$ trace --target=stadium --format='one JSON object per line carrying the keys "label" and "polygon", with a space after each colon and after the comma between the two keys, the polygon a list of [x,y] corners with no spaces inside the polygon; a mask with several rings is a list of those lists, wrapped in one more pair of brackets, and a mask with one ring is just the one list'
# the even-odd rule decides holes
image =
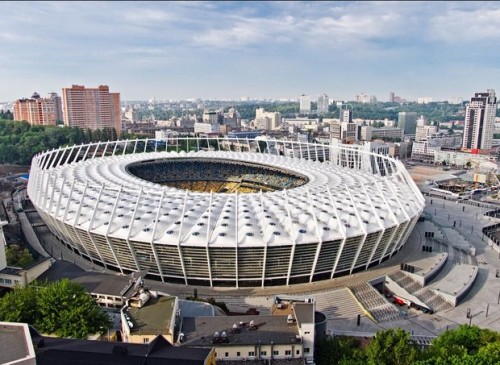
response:
{"label": "stadium", "polygon": [[78,254],[98,265],[124,273],[146,270],[149,277],[166,282],[190,285],[249,287],[304,283],[333,278],[365,270],[393,256],[405,243],[426,204],[423,197],[400,161],[351,145],[331,145],[275,140],[254,141],[223,138],[173,138],[164,141],[142,140],[103,142],[61,148],[39,154],[33,158],[28,186],[28,194],[34,206],[52,233]]}

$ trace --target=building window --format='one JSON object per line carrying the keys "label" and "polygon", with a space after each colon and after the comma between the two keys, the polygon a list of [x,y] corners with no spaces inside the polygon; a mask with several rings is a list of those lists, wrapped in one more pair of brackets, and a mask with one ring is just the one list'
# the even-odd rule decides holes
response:
{"label": "building window", "polygon": [[310,349],[308,348],[304,348],[304,353],[309,353]]}
{"label": "building window", "polygon": [[248,356],[255,356],[255,352],[253,351],[249,351],[248,354]]}
{"label": "building window", "polygon": [[300,350],[296,350],[296,355],[300,355]]}
{"label": "building window", "polygon": [[279,355],[279,351],[275,350],[274,349],[273,354],[274,356],[278,356]]}
{"label": "building window", "polygon": [[225,352],[225,357],[228,357],[229,355],[229,353],[227,352]]}
{"label": "building window", "polygon": [[143,338],[143,342],[145,343],[149,343],[149,338]]}
{"label": "building window", "polygon": [[239,352],[237,352],[236,356],[239,357],[241,356],[241,353]]}
{"label": "building window", "polygon": [[262,356],[267,356],[267,351],[261,351],[260,354]]}
{"label": "building window", "polygon": [[310,332],[308,331],[306,331],[305,334],[306,335],[310,334]]}
{"label": "building window", "polygon": [[290,356],[291,354],[291,350],[285,350],[285,354],[286,356]]}
{"label": "building window", "polygon": [[5,283],[8,284],[12,284],[12,280],[10,279],[5,279]]}

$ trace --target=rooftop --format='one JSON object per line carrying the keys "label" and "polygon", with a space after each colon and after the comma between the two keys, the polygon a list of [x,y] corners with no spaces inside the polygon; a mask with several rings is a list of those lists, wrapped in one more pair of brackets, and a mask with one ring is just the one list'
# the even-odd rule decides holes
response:
{"label": "rooftop", "polygon": [[63,277],[80,284],[90,293],[117,296],[126,296],[132,291],[132,277],[128,276],[113,274],[106,274],[92,271],[88,272],[81,269],[70,263],[58,260],[48,269],[48,270],[39,277],[39,280],[45,280],[54,281],[59,280]]}
{"label": "rooftop", "polygon": [[295,302],[293,307],[294,309],[296,319],[299,324],[308,323],[314,323],[314,304],[312,303],[307,303]]}
{"label": "rooftop", "polygon": [[108,365],[121,364],[154,365],[158,364],[181,365],[188,365],[203,364],[210,353],[211,349],[181,347],[175,347],[169,344],[162,336],[158,336],[149,345],[95,341],[41,337],[32,339],[35,344],[43,339],[44,344],[36,349],[37,361],[37,365],[43,365],[47,364],[54,365],[64,365],[70,363],[74,365],[110,364]]}
{"label": "rooftop", "polygon": [[170,297],[162,296],[155,298],[151,298],[142,308],[130,307],[128,313],[132,320],[134,327],[130,329],[132,334],[136,334],[145,335],[152,334],[156,335],[161,334],[170,334],[170,325],[172,318],[176,318],[174,312],[176,297]]}
{"label": "rooftop", "polygon": [[[219,333],[226,332],[229,341],[228,345],[236,344],[245,345],[254,345],[260,341],[261,343],[288,344],[298,342],[295,336],[299,335],[298,328],[295,322],[291,324],[287,323],[287,316],[227,316],[205,317],[184,317],[181,331],[184,333],[186,343],[190,345],[201,346],[213,346],[212,340],[215,332]],[[257,329],[251,330],[249,324],[253,320]],[[233,329],[234,325],[239,328],[235,332]]]}
{"label": "rooftop", "polygon": [[28,360],[30,356],[34,357],[33,347],[29,335],[29,330],[27,324],[17,323],[0,322],[0,363],[4,364],[11,362],[18,361],[22,359]]}

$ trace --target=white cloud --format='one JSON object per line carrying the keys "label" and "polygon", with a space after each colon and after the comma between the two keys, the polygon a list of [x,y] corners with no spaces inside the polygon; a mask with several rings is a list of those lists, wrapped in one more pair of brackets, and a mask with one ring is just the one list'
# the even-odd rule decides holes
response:
{"label": "white cloud", "polygon": [[490,42],[494,40],[498,40],[500,36],[500,8],[495,9],[485,8],[479,8],[471,10],[451,10],[445,13],[434,16],[430,21],[430,26],[429,33],[432,38],[436,40],[453,43],[476,42]]}

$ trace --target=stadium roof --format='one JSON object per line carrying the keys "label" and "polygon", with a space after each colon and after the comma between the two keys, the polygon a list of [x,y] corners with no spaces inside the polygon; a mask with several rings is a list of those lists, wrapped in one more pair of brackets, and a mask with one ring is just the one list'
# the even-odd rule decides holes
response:
{"label": "stadium roof", "polygon": [[[191,246],[232,247],[237,243],[239,247],[280,246],[293,242],[297,244],[315,243],[362,235],[401,224],[419,212],[421,205],[415,196],[415,192],[400,173],[382,176],[327,163],[261,153],[243,153],[224,151],[199,151],[195,152],[156,152],[109,156],[60,165],[49,170],[56,179],[55,189],[39,195],[39,204],[52,207],[49,214],[59,220],[83,230],[126,240]],[[159,185],[136,177],[127,172],[126,167],[130,163],[155,159],[174,159],[182,157],[242,161],[278,167],[305,175],[310,180],[305,184],[290,190],[248,194],[225,194],[190,192]],[[54,203],[47,204],[52,198]]]}

